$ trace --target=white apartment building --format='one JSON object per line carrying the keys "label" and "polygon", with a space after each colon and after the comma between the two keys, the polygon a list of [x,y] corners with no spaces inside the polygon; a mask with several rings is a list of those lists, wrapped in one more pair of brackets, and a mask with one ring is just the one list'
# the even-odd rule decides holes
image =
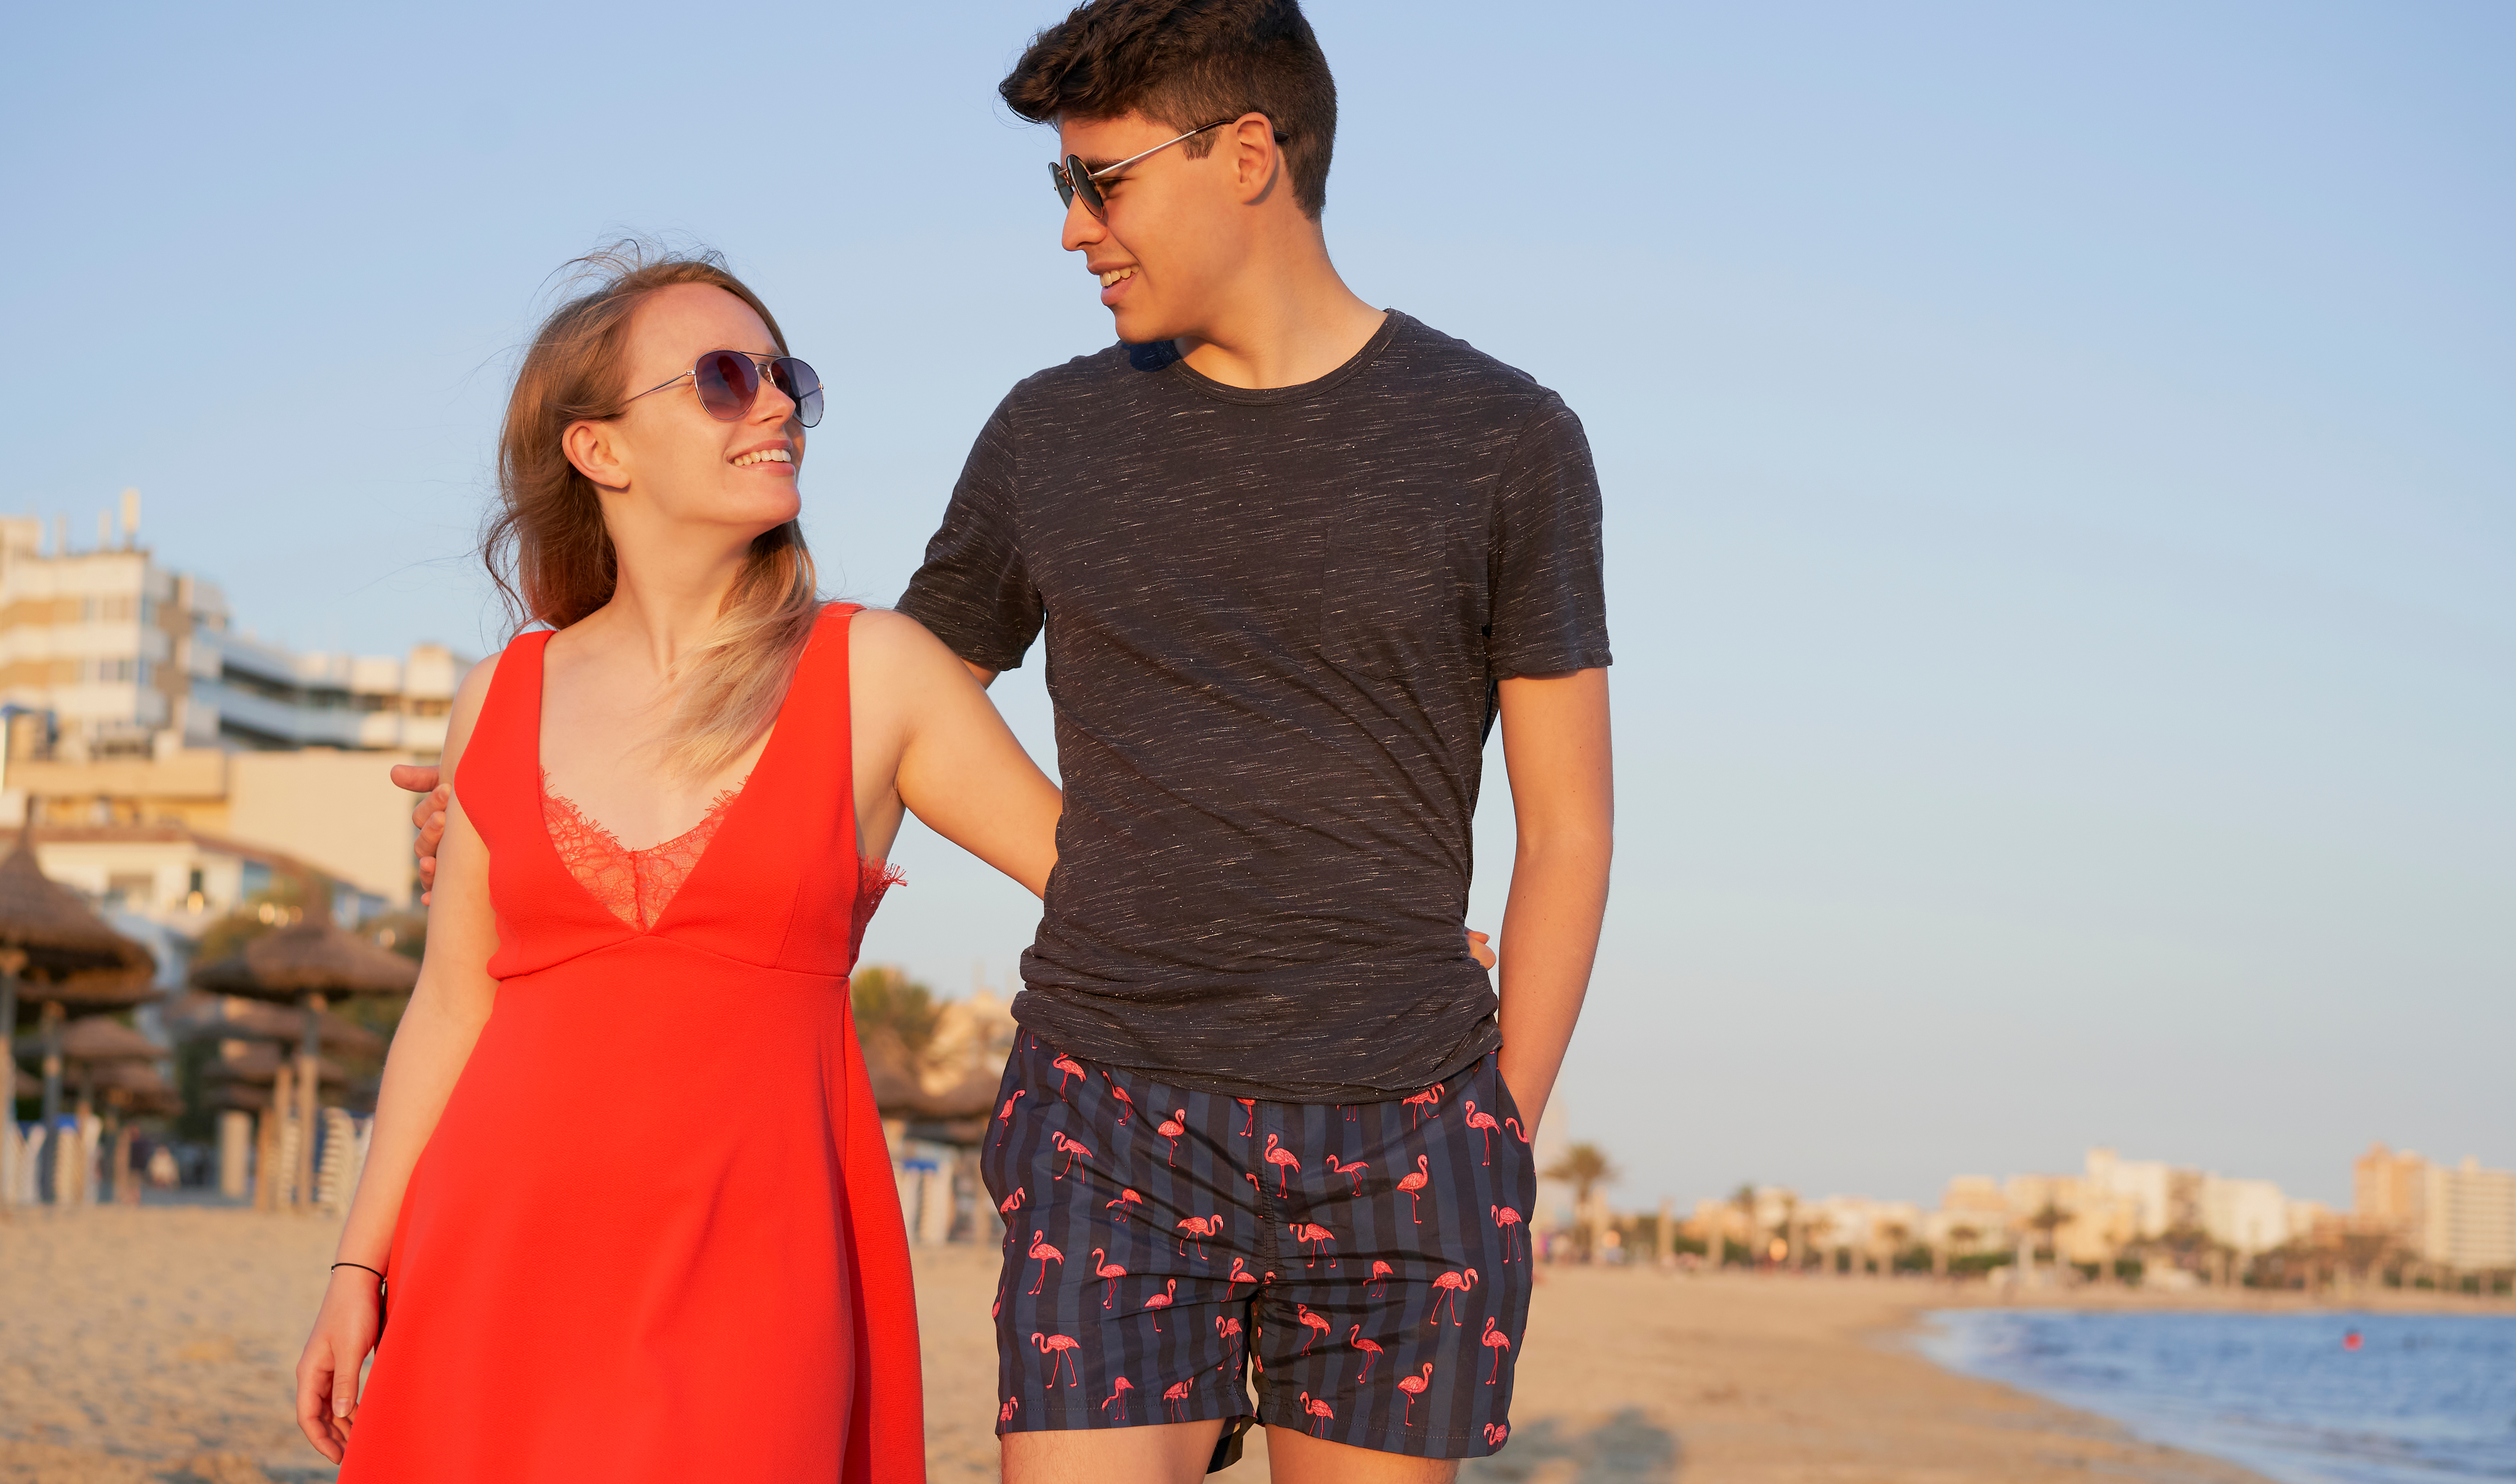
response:
{"label": "white apartment building", "polygon": [[2494,1270],[2516,1266],[2516,1173],[2484,1169],[2469,1156],[2453,1168],[2429,1163],[2421,1173],[2423,1217],[2418,1230],[2418,1249],[2422,1257],[2459,1271]]}
{"label": "white apartment building", "polygon": [[137,541],[138,492],[126,490],[118,522],[109,513],[91,551],[71,550],[64,518],[48,543],[42,520],[32,516],[0,516],[0,704],[9,716],[9,755],[72,762],[105,758],[162,757],[188,747],[243,750],[325,747],[432,753],[440,751],[461,665],[443,645],[417,645],[403,658],[293,653],[231,629],[226,598],[216,584],[163,567]]}
{"label": "white apartment building", "polygon": [[415,894],[408,798],[392,787],[386,772],[394,762],[433,762],[441,751],[451,700],[467,663],[441,645],[419,644],[400,658],[293,652],[231,627],[226,598],[215,584],[163,567],[137,541],[138,494],[126,490],[119,515],[105,515],[94,550],[72,550],[63,519],[48,540],[40,519],[0,516],[0,716],[7,718],[0,761],[0,824],[15,826],[34,813],[45,866],[112,907],[189,931],[259,888],[254,862],[270,858],[330,876],[361,912],[409,901]]}

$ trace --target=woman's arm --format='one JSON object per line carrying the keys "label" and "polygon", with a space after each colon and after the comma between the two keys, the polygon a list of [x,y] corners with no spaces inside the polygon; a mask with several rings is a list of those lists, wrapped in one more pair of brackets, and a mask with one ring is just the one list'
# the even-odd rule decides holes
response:
{"label": "woman's arm", "polygon": [[[379,1333],[378,1292],[406,1185],[494,1002],[496,984],[486,971],[497,936],[487,889],[487,849],[457,800],[449,803],[421,972],[388,1052],[367,1157],[336,1251],[336,1261],[362,1265],[335,1268],[297,1372],[299,1420],[308,1438],[330,1462],[340,1463],[356,1405],[360,1369]],[[450,778],[481,709],[496,661],[478,665],[467,679],[452,708],[442,766]]]}
{"label": "woman's arm", "polygon": [[1056,828],[1063,806],[1062,795],[1020,745],[967,667],[912,618],[871,609],[853,619],[852,666],[856,679],[858,779],[877,783],[887,769],[896,800],[936,832],[1041,895],[1056,860]]}

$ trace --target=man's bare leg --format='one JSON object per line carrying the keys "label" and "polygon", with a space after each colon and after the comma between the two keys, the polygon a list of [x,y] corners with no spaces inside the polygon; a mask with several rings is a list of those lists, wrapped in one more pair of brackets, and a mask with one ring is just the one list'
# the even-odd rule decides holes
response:
{"label": "man's bare leg", "polygon": [[1154,1424],[1109,1429],[1013,1432],[1000,1437],[1004,1484],[1195,1484],[1207,1476],[1206,1468],[1225,1424],[1221,1419],[1201,1422]]}
{"label": "man's bare leg", "polygon": [[1273,1484],[1450,1484],[1458,1472],[1459,1461],[1428,1459],[1381,1452],[1316,1438],[1294,1428],[1268,1427],[1266,1437]]}

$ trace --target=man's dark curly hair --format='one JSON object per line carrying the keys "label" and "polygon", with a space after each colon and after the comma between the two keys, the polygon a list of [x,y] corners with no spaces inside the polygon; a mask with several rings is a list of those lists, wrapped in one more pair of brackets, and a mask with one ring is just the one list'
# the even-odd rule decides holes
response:
{"label": "man's dark curly hair", "polygon": [[[1253,111],[1266,115],[1280,136],[1295,201],[1314,220],[1323,208],[1336,118],[1335,89],[1327,62],[1296,0],[1087,0],[1060,22],[1038,33],[998,91],[1013,112],[1033,122],[1052,122],[1062,116],[1098,120],[1138,113],[1181,132]],[[1195,157],[1207,154],[1215,138],[1206,134],[1179,146]]]}

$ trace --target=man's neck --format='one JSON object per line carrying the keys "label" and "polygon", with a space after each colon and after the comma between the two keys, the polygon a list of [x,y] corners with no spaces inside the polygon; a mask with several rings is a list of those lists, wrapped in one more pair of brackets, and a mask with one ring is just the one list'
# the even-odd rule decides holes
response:
{"label": "man's neck", "polygon": [[1263,390],[1296,386],[1323,377],[1352,358],[1378,332],[1386,316],[1351,291],[1336,272],[1313,227],[1313,239],[1288,252],[1260,259],[1242,278],[1229,308],[1198,335],[1182,335],[1174,343],[1192,368],[1211,380],[1237,389]]}

